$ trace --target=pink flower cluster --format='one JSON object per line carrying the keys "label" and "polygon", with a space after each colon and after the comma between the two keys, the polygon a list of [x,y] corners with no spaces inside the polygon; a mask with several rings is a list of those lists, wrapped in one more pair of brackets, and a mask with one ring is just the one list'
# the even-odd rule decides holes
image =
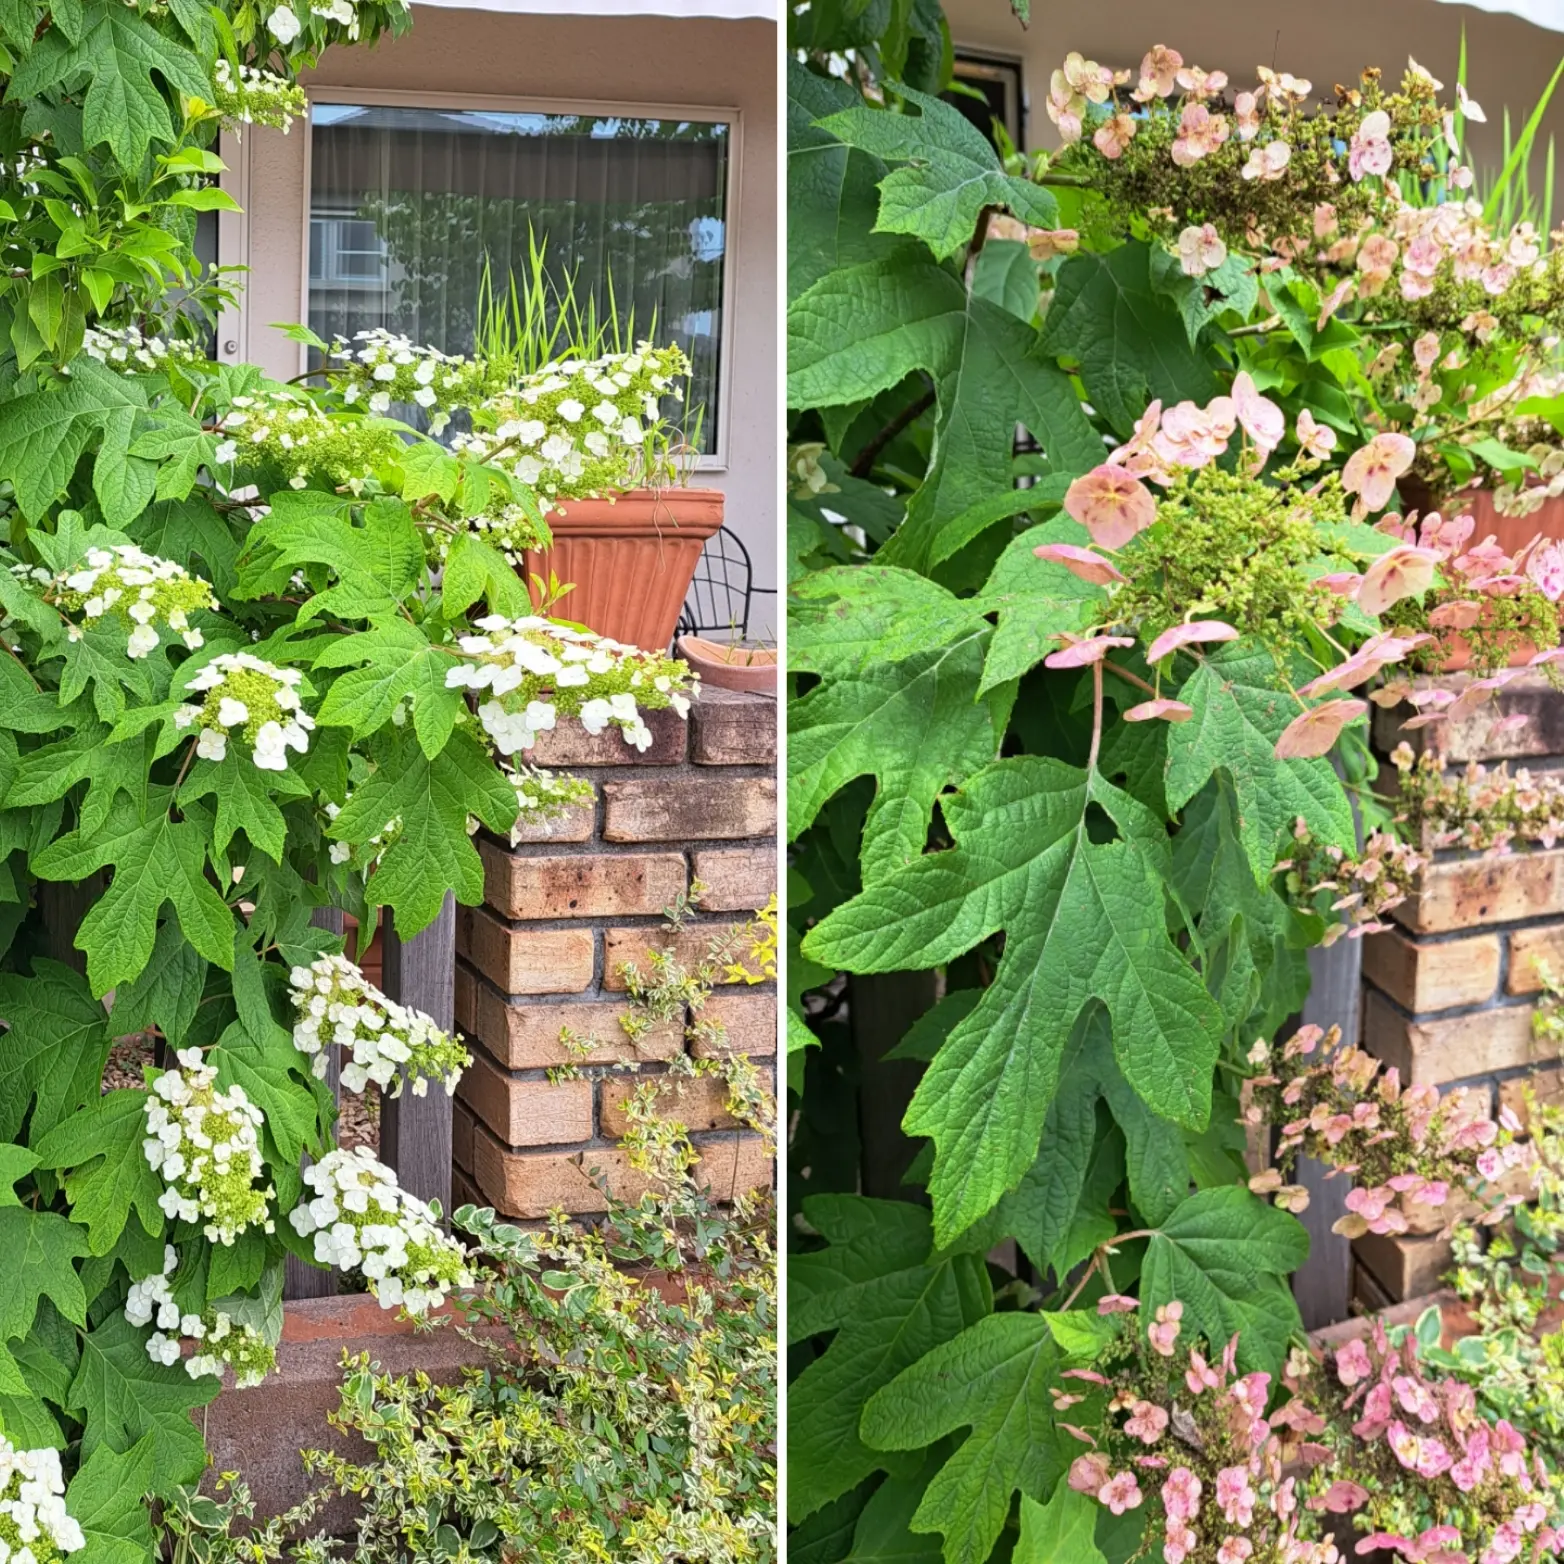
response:
{"label": "pink flower cluster", "polygon": [[1404,740],[1389,757],[1400,771],[1399,821],[1429,852],[1454,848],[1500,855],[1510,852],[1516,842],[1535,842],[1546,850],[1564,839],[1564,773],[1546,771],[1534,773],[1524,766],[1512,774],[1503,766],[1491,770],[1477,761],[1450,773],[1433,750],[1418,756]]}
{"label": "pink flower cluster", "polygon": [[[1357,1047],[1342,1047],[1340,1029],[1307,1025],[1284,1044],[1276,1061],[1272,1046],[1262,1040],[1250,1051],[1249,1062],[1265,1072],[1250,1079],[1245,1121],[1251,1125],[1274,1123],[1281,1129],[1274,1153],[1277,1166],[1251,1179],[1249,1188],[1295,1211],[1308,1202],[1305,1193],[1283,1179],[1302,1153],[1329,1165],[1329,1177],[1346,1176],[1356,1180],[1346,1199],[1347,1212],[1332,1229],[1349,1237],[1427,1231],[1455,1194],[1458,1199],[1479,1182],[1491,1183],[1531,1160],[1530,1147],[1517,1141],[1499,1147],[1499,1127],[1463,1087],[1442,1094],[1431,1085],[1402,1087],[1398,1072]],[[1496,1222],[1519,1197],[1497,1199],[1482,1220]]]}
{"label": "pink flower cluster", "polygon": [[1284,887],[1291,902],[1321,911],[1329,920],[1322,944],[1329,945],[1340,937],[1357,938],[1389,929],[1383,917],[1405,901],[1427,859],[1415,848],[1387,831],[1371,832],[1360,853],[1353,855],[1334,844],[1318,845],[1302,816],[1295,821],[1293,856],[1277,863],[1276,872],[1285,876]]}
{"label": "pink flower cluster", "polygon": [[[1350,1515],[1367,1534],[1355,1549],[1360,1555],[1381,1547],[1408,1564],[1536,1564],[1564,1539],[1552,1521],[1556,1503],[1549,1476],[1512,1425],[1481,1416],[1473,1389],[1459,1381],[1430,1379],[1416,1356],[1416,1337],[1394,1346],[1382,1324],[1339,1350],[1329,1368],[1302,1351],[1293,1352],[1279,1386],[1267,1372],[1237,1373],[1237,1336],[1210,1361],[1196,1341],[1177,1362],[1175,1344],[1182,1310],[1176,1302],[1163,1307],[1142,1342],[1131,1328],[1100,1360],[1103,1369],[1066,1372],[1106,1399],[1098,1435],[1062,1424],[1090,1449],[1072,1462],[1065,1481],[1116,1515],[1147,1510],[1147,1540],[1171,1564],[1337,1564],[1339,1519]],[[1103,1313],[1122,1312],[1130,1301],[1111,1297],[1098,1306]],[[1080,1396],[1056,1389],[1056,1401],[1075,1402]]]}

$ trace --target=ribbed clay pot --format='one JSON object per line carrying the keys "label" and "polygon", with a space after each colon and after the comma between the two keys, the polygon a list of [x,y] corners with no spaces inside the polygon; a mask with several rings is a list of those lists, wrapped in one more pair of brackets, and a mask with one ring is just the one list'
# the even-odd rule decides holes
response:
{"label": "ribbed clay pot", "polygon": [[700,673],[703,685],[745,692],[775,694],[777,682],[777,653],[775,649],[753,648],[727,645],[694,635],[682,635],[676,645],[676,652]]}
{"label": "ribbed clay pot", "polygon": [[600,635],[647,650],[660,651],[668,646],[706,541],[722,526],[725,495],[713,489],[672,488],[657,491],[639,490],[608,498],[570,501],[547,517],[554,541],[548,552],[527,551],[525,571],[547,580],[550,574],[575,588],[555,607],[554,614],[583,624]]}
{"label": "ribbed clay pot", "polygon": [[1443,508],[1445,515],[1471,513],[1476,523],[1472,541],[1479,542],[1491,533],[1505,553],[1514,555],[1540,533],[1547,540],[1564,540],[1564,497],[1547,499],[1534,513],[1521,517],[1504,516],[1497,511],[1490,490],[1465,490],[1453,496]]}

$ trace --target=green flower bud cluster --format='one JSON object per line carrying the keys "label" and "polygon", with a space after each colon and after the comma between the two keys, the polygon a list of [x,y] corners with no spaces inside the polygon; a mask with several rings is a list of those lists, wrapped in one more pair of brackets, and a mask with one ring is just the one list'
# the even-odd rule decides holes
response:
{"label": "green flower bud cluster", "polygon": [[516,825],[512,832],[512,846],[520,841],[523,826],[553,820],[569,808],[590,805],[595,796],[592,784],[583,778],[557,775],[548,769],[525,765],[504,768],[508,779],[515,787],[519,813]]}
{"label": "green flower bud cluster", "polygon": [[242,64],[235,70],[226,58],[218,58],[214,70],[214,105],[226,128],[239,135],[243,126],[255,125],[279,129],[287,134],[294,119],[303,117],[308,111],[308,101],[303,89],[293,82],[266,70]]}
{"label": "green flower bud cluster", "polygon": [[296,670],[278,667],[246,652],[217,656],[186,683],[186,692],[205,693],[203,705],[183,704],[173,712],[174,726],[181,731],[198,725],[197,756],[219,762],[226,758],[229,730],[239,732],[252,747],[252,761],[260,770],[285,771],[288,748],[305,754],[314,721],[302,707],[297,690],[303,676]]}
{"label": "green flower bud cluster", "polygon": [[348,486],[356,491],[376,469],[397,463],[405,447],[394,425],[350,413],[331,414],[322,409],[308,392],[282,387],[271,387],[234,397],[217,424],[218,441],[213,458],[215,466],[261,480],[276,472],[291,488]]}

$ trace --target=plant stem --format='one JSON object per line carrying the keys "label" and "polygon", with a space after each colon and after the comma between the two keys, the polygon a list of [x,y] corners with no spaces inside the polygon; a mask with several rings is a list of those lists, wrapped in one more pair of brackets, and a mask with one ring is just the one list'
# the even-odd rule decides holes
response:
{"label": "plant stem", "polygon": [[851,476],[862,479],[868,478],[882,449],[934,403],[935,391],[931,388],[925,394],[900,412],[876,434],[860,452],[849,470]]}
{"label": "plant stem", "polygon": [[1157,694],[1156,688],[1132,672],[1104,658],[1101,666],[1155,698]]}
{"label": "plant stem", "polygon": [[1103,660],[1100,659],[1093,664],[1093,729],[1090,749],[1086,766],[1088,773],[1095,771],[1099,753],[1102,733],[1103,715]]}

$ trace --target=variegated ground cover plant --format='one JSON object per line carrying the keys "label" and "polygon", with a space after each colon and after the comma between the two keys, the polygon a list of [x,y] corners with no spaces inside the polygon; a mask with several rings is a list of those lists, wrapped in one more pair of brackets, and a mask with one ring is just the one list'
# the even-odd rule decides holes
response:
{"label": "variegated ground cover plant", "polygon": [[[540,616],[502,545],[547,539],[529,448],[590,417],[579,443],[548,447],[553,494],[620,482],[657,454],[661,394],[677,390],[680,365],[650,347],[637,365],[576,365],[508,386],[465,364],[467,381],[537,412],[537,430],[473,418],[492,438],[455,452],[382,415],[375,394],[276,386],[252,366],[212,363],[203,342],[226,280],[202,274],[192,252],[195,214],[233,204],[216,184],[218,126],[286,125],[305,105],[295,76],[327,47],[405,29],[402,0],[207,5],[198,0],[57,0],[0,14],[0,243],[0,1076],[0,1557],[124,1564],[152,1555],[151,1503],[200,1478],[207,1457],[195,1410],[218,1394],[224,1370],[250,1385],[272,1366],[285,1257],[343,1269],[387,1306],[423,1313],[471,1279],[462,1245],[369,1154],[334,1147],[335,1105],[316,1068],[335,1051],[348,1090],[452,1089],[467,1059],[459,1041],[374,989],[312,913],[342,907],[365,929],[383,912],[407,938],[431,923],[448,892],[475,903],[483,878],[471,836],[579,796],[581,785],[526,764],[538,733],[573,722],[644,748],[647,710],[688,707],[685,666]],[[548,376],[600,393],[579,411]]]}
{"label": "variegated ground cover plant", "polygon": [[[817,1563],[884,1558],[1323,1564],[1376,1547],[1404,1560],[1499,1564],[1554,1556],[1561,1513],[1552,1475],[1523,1435],[1387,1337],[1322,1362],[1307,1353],[1287,1279],[1309,1252],[1291,1160],[1307,1152],[1355,1183],[1342,1231],[1390,1233],[1455,1215],[1500,1172],[1520,1178],[1493,1125],[1313,1029],[1285,1038],[1308,987],[1308,948],[1375,930],[1432,844],[1371,790],[1370,703],[1415,702],[1414,727],[1470,718],[1524,665],[1550,670],[1560,657],[1558,548],[1506,552],[1477,533],[1455,487],[1509,470],[1488,418],[1496,388],[1546,425],[1557,408],[1535,389],[1564,310],[1553,237],[1484,215],[1460,135],[1481,109],[1418,66],[1327,93],[1274,69],[1234,84],[1161,46],[1107,67],[1071,54],[1049,86],[1060,151],[1021,157],[947,103],[949,35],[938,9],[810,6],[792,17],[789,119],[789,710],[791,1215],[788,1509],[794,1553]],[[1245,1129],[1274,1124],[1279,1166],[1255,1176],[1245,1158]],[[1412,680],[1449,662],[1460,638],[1476,676],[1445,688]],[[1418,477],[1452,495],[1437,511],[1408,498]]]}

